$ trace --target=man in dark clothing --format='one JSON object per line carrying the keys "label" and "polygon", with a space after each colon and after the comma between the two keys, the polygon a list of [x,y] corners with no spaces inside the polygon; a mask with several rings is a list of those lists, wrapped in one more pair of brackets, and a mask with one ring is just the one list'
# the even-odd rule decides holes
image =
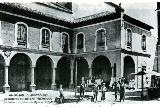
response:
{"label": "man in dark clothing", "polygon": [[83,98],[84,96],[85,84],[83,82],[80,86],[80,97]]}
{"label": "man in dark clothing", "polygon": [[115,100],[117,100],[117,95],[119,91],[119,87],[117,82],[114,82],[113,85],[115,93]]}
{"label": "man in dark clothing", "polygon": [[93,99],[95,103],[97,100],[98,91],[99,91],[98,85],[95,81],[93,88]]}
{"label": "man in dark clothing", "polygon": [[124,102],[125,94],[125,85],[123,80],[120,85],[120,103],[122,99]]}

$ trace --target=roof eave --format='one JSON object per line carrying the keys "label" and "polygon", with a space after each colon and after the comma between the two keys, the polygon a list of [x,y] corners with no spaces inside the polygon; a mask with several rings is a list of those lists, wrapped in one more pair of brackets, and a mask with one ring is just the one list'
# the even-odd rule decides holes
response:
{"label": "roof eave", "polygon": [[155,29],[153,27],[141,21],[129,16],[125,14],[124,15],[123,17],[125,21],[129,22],[138,26],[145,29],[150,31],[151,29]]}

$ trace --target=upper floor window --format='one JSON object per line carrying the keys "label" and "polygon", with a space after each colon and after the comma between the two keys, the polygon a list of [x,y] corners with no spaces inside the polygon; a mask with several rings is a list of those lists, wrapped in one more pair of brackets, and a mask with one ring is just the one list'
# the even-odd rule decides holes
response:
{"label": "upper floor window", "polygon": [[27,30],[27,25],[23,24],[24,23],[20,23],[18,24],[17,25],[17,44],[20,45],[25,45],[23,46],[27,45],[27,34],[28,28]]}
{"label": "upper floor window", "polygon": [[142,37],[142,50],[145,51],[146,49],[146,36],[144,34]]}
{"label": "upper floor window", "polygon": [[84,35],[81,33],[77,35],[77,49],[83,49],[84,47]]}
{"label": "upper floor window", "polygon": [[63,53],[68,53],[70,51],[69,48],[69,35],[66,33],[62,33],[61,41],[61,45]]}
{"label": "upper floor window", "polygon": [[131,48],[132,46],[132,33],[130,29],[127,29],[127,48]]}
{"label": "upper floor window", "polygon": [[45,28],[44,27],[41,31],[42,36],[41,34],[42,38],[42,39],[41,43],[43,48],[49,48],[50,44],[50,30]]}
{"label": "upper floor window", "polygon": [[97,46],[105,46],[105,33],[106,33],[104,29],[99,29],[101,30],[98,30],[96,34],[97,38]]}

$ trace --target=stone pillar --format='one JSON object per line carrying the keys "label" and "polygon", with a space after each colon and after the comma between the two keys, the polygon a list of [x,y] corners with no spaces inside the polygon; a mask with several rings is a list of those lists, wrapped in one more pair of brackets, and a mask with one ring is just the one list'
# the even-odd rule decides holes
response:
{"label": "stone pillar", "polygon": [[10,91],[10,87],[8,83],[8,67],[10,66],[5,66],[5,71],[4,75],[5,73],[4,77],[5,81],[4,79],[5,83],[4,86],[3,86],[5,94],[6,93]]}
{"label": "stone pillar", "polygon": [[75,86],[77,86],[77,61],[75,61],[76,65],[75,63]]}
{"label": "stone pillar", "polygon": [[33,91],[31,92],[35,91],[36,86],[34,82],[35,78],[34,80],[35,74],[34,76],[35,72],[35,70],[34,72],[35,67],[31,67],[31,78],[30,91]]}
{"label": "stone pillar", "polygon": [[97,36],[95,36],[95,44],[94,51],[97,51]]}
{"label": "stone pillar", "polygon": [[85,35],[84,37],[83,44],[84,48],[83,46],[83,52],[86,52],[86,45],[85,41],[86,43],[85,39]]}
{"label": "stone pillar", "polygon": [[110,84],[109,86],[112,87],[112,84],[116,81],[116,77],[113,75],[115,75],[114,72],[115,74],[114,70],[117,69],[113,66],[111,68],[112,70],[112,74]]}
{"label": "stone pillar", "polygon": [[73,76],[74,64],[74,60],[72,58],[70,64],[71,75],[69,76],[71,76],[70,80],[70,84],[69,88],[73,88]]}
{"label": "stone pillar", "polygon": [[92,67],[91,66],[87,69],[89,69],[89,77],[92,77]]}
{"label": "stone pillar", "polygon": [[53,67],[52,74],[52,80],[51,89],[54,90],[56,89],[56,84],[55,80],[56,76],[56,69],[57,68]]}
{"label": "stone pillar", "polygon": [[105,50],[107,50],[107,37],[105,35]]}

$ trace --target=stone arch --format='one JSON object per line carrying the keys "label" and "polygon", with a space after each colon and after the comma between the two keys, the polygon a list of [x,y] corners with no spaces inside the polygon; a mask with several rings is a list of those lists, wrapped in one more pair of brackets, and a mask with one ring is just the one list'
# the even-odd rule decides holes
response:
{"label": "stone arch", "polygon": [[135,64],[134,59],[130,56],[125,56],[124,59],[124,71],[123,75],[125,79],[125,83],[130,83],[128,82],[132,79],[135,79],[135,77],[129,74],[134,73],[135,73]]}
{"label": "stone arch", "polygon": [[94,78],[100,78],[104,80],[105,83],[106,81],[106,86],[109,86],[111,80],[112,74],[111,62],[110,61],[106,56],[101,55],[99,56],[98,56],[93,60],[92,65],[92,73]]}
{"label": "stone arch", "polygon": [[4,57],[0,54],[0,90],[2,93],[3,90],[4,80],[4,76],[5,68],[4,70],[5,65],[5,61]]}
{"label": "stone arch", "polygon": [[53,64],[54,64],[52,60],[49,56],[43,55],[39,57],[36,62],[35,73],[35,77],[36,89],[39,90],[39,89],[44,90],[49,90],[51,89],[52,79]]}
{"label": "stone arch", "polygon": [[68,88],[69,86],[71,76],[70,75],[70,59],[66,57],[61,57],[63,58],[60,58],[57,64],[56,75],[56,83],[58,88],[60,84],[62,84],[64,88]]}
{"label": "stone arch", "polygon": [[[89,65],[87,61],[84,57],[77,57],[76,59],[75,57],[74,66],[74,84],[79,85],[81,84],[81,80],[83,79],[87,80],[85,79],[89,79]],[[77,73],[77,77],[76,75]]]}
{"label": "stone arch", "polygon": [[29,90],[30,80],[30,73],[31,69],[30,69],[32,64],[31,60],[29,56],[23,53],[18,53],[16,54],[12,57],[10,61],[9,74],[9,83],[11,91],[25,91],[23,90],[27,91]]}

